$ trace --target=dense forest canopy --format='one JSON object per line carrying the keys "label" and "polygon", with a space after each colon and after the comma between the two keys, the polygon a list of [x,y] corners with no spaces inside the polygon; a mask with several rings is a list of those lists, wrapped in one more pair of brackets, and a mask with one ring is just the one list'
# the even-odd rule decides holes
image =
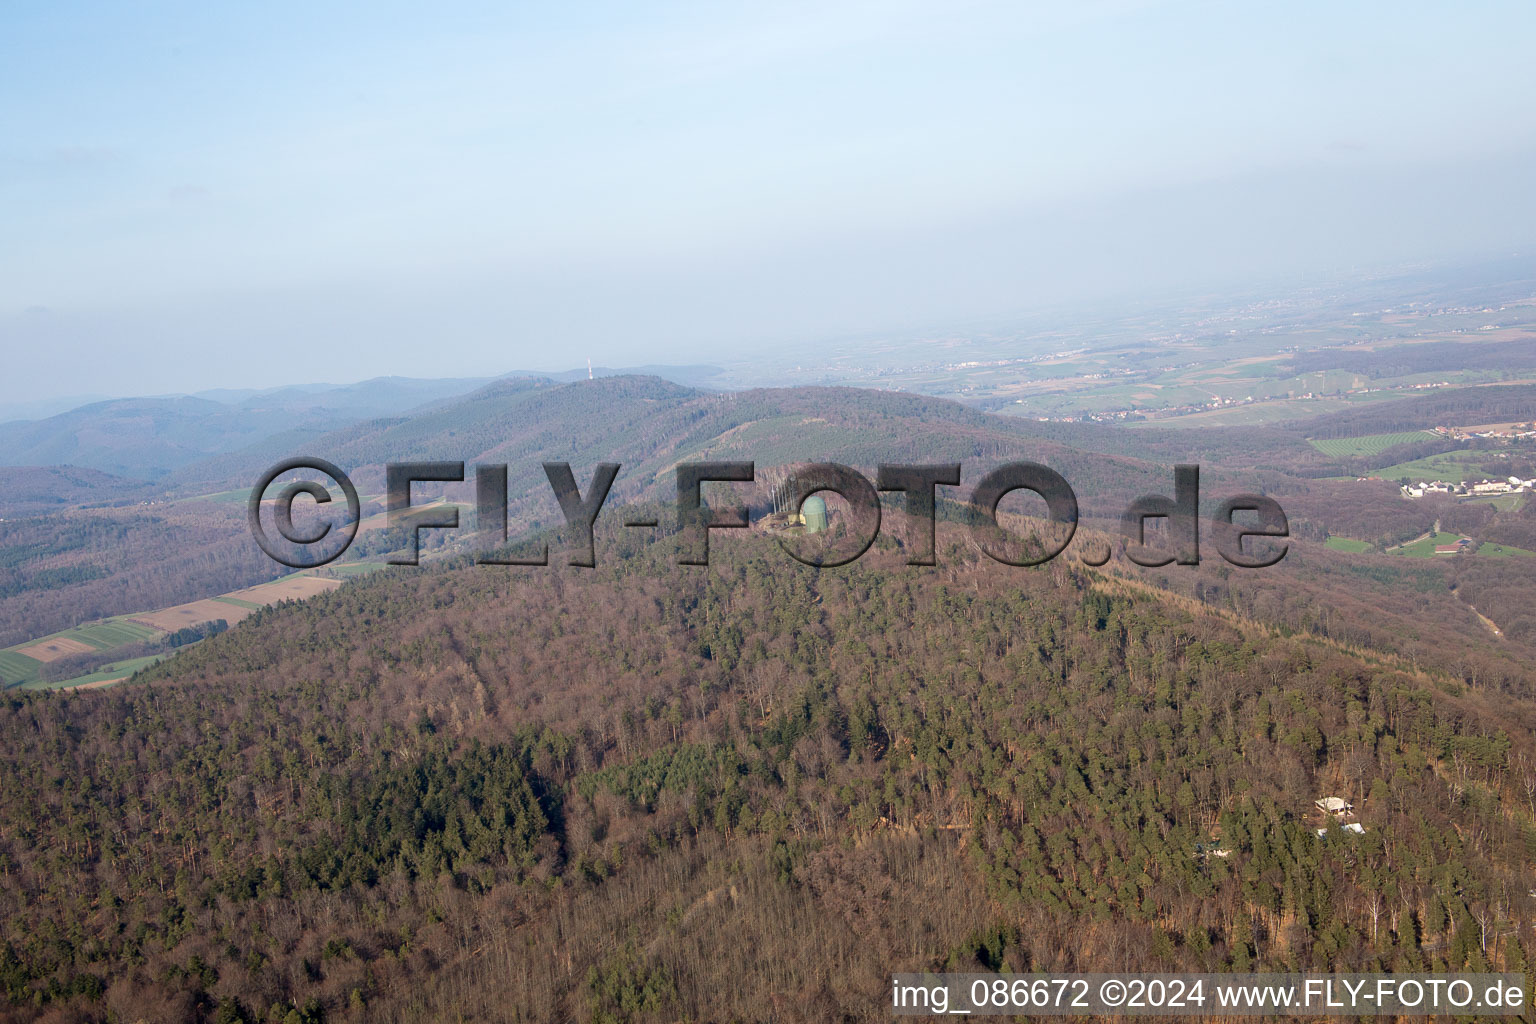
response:
{"label": "dense forest canopy", "polygon": [[[459,561],[381,574],[310,601],[263,610],[122,688],[69,695],[7,695],[0,707],[0,860],[4,1017],[20,1020],[221,1020],[754,1019],[787,1000],[797,1018],[883,1020],[887,976],[895,969],[1522,969],[1532,952],[1536,699],[1341,637],[1263,624],[1244,610],[1244,586],[1192,573],[1184,584],[1095,572],[1064,559],[1038,569],[1007,569],[978,556],[954,525],[941,522],[939,568],[911,569],[890,539],[844,570],[810,570],[755,534],[721,545],[712,567],[677,567],[669,543],[610,529],[598,569],[500,570]],[[1322,794],[1350,799],[1365,833],[1332,831],[1311,805]]]}

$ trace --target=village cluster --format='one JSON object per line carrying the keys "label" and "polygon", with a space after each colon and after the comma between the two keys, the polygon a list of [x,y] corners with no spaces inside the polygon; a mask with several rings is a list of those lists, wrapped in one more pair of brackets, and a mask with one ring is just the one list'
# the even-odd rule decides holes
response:
{"label": "village cluster", "polygon": [[1403,484],[1399,489],[1405,498],[1418,499],[1433,495],[1469,498],[1492,496],[1536,490],[1536,478],[1524,479],[1513,475],[1501,480],[1489,479],[1459,483],[1436,481]]}

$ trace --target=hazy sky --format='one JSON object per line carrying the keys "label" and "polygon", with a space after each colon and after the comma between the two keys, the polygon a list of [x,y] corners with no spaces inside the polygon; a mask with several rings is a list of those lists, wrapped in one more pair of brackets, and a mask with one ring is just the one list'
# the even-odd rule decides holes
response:
{"label": "hazy sky", "polygon": [[578,365],[729,359],[758,345],[1029,310],[1042,303],[1485,252],[1536,242],[1536,3],[1204,3],[1068,2],[565,4],[58,3],[11,0],[0,6],[0,401],[92,392],[123,394],[404,374],[447,376]]}

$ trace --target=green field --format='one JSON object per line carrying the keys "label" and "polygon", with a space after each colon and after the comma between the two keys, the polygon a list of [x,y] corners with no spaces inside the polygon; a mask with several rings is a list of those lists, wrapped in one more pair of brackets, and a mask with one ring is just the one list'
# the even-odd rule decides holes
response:
{"label": "green field", "polygon": [[16,647],[24,647],[46,640],[61,638],[79,641],[99,651],[105,651],[122,645],[140,642],[161,635],[161,631],[122,619],[108,619],[73,628],[25,642],[0,652],[0,688],[34,682],[42,663],[16,652]]}
{"label": "green field", "polygon": [[1391,549],[1390,553],[1422,558],[1430,558],[1435,557],[1435,546],[1453,544],[1464,535],[1454,533],[1440,532],[1402,546]]}
{"label": "green field", "polygon": [[329,565],[325,568],[337,576],[346,577],[363,575],[386,568],[388,563],[371,561],[354,562]]}
{"label": "green field", "polygon": [[140,669],[153,664],[171,655],[164,653],[121,661],[104,666],[96,672],[60,681],[30,681],[19,688],[28,690],[58,689],[125,677]]}
{"label": "green field", "polygon": [[1489,459],[1489,452],[1456,451],[1436,455],[1375,470],[1373,474],[1388,480],[1398,480],[1405,477],[1414,481],[1426,481],[1441,480],[1454,483],[1462,483],[1470,479],[1480,479],[1487,474],[1478,468]]}
{"label": "green field", "polygon": [[1336,536],[1330,536],[1325,543],[1325,548],[1352,553],[1361,553],[1370,551],[1374,545],[1367,542]]}
{"label": "green field", "polygon": [[35,679],[41,663],[31,658],[12,651],[0,651],[0,688],[9,687]]}
{"label": "green field", "polygon": [[219,596],[212,599],[214,600],[234,606],[252,610],[258,610],[263,606],[257,603],[227,596]]}
{"label": "green field", "polygon": [[161,631],[122,619],[109,619],[67,630],[56,635],[81,641],[100,650],[107,650],[121,645],[143,641],[161,635]]}
{"label": "green field", "polygon": [[1481,543],[1477,549],[1476,555],[1499,558],[1506,557],[1536,557],[1536,553],[1525,549],[1491,543]]}
{"label": "green field", "polygon": [[241,488],[232,490],[194,495],[174,499],[173,503],[207,502],[222,503],[243,503],[249,499],[249,488]]}
{"label": "green field", "polygon": [[1522,506],[1526,497],[1525,493],[1512,493],[1469,499],[1469,503],[1476,504],[1487,504],[1502,512],[1516,511]]}
{"label": "green field", "polygon": [[1309,442],[1324,454],[1337,457],[1372,456],[1397,445],[1437,439],[1437,434],[1423,430],[1404,432],[1370,435],[1352,438],[1313,439]]}

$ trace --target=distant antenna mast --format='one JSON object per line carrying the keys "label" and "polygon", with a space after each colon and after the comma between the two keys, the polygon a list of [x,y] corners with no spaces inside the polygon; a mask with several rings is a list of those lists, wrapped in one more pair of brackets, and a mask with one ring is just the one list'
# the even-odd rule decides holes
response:
{"label": "distant antenna mast", "polygon": [[594,379],[593,375],[593,371],[592,364],[590,357],[587,358],[589,376],[589,380]]}

